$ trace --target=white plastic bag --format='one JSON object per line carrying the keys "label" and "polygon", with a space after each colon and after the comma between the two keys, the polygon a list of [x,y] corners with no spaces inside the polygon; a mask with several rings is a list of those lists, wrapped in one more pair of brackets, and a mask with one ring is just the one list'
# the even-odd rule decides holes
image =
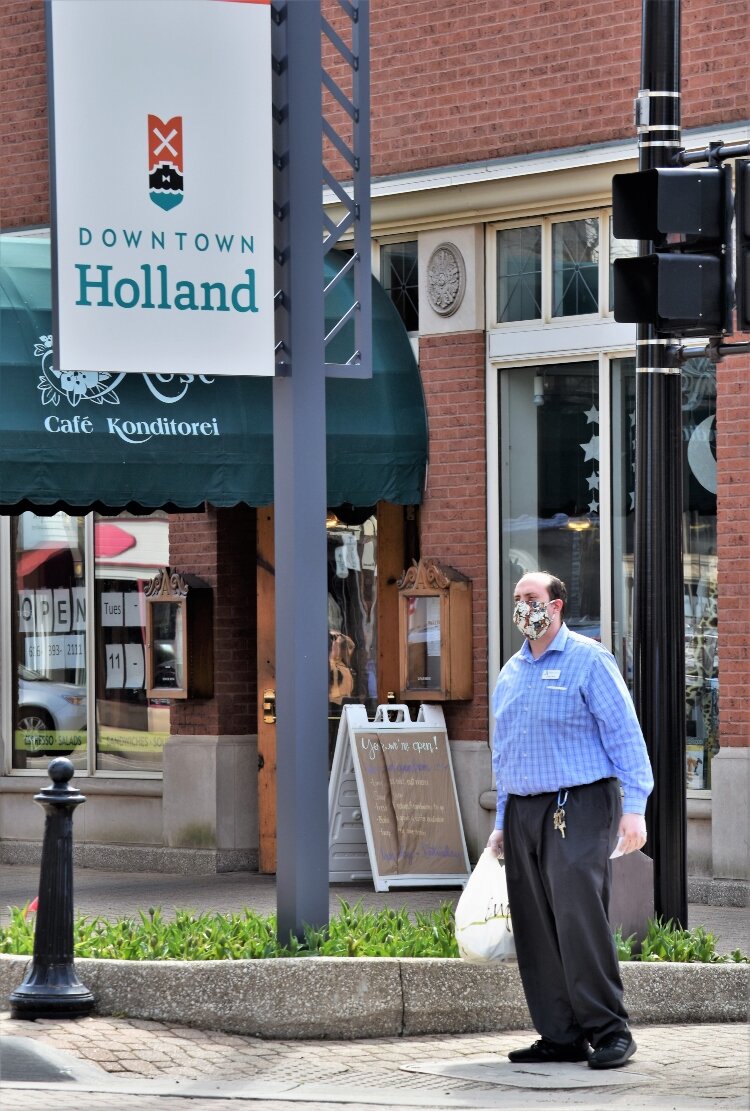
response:
{"label": "white plastic bag", "polygon": [[487,847],[483,852],[458,902],[455,912],[455,933],[460,955],[464,960],[480,963],[500,962],[515,959],[515,947],[510,916],[504,865]]}

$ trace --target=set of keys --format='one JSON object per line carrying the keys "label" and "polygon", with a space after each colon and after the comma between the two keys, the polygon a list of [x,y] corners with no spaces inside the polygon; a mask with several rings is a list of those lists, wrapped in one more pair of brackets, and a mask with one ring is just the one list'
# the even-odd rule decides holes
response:
{"label": "set of keys", "polygon": [[554,829],[560,833],[562,838],[565,839],[565,830],[566,824],[564,807],[566,803],[568,795],[568,790],[558,792],[557,807],[553,815],[553,823]]}

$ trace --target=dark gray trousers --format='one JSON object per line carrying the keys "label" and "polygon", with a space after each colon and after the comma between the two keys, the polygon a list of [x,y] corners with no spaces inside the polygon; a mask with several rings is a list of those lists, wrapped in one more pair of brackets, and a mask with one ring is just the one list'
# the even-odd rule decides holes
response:
{"label": "dark gray trousers", "polygon": [[558,1043],[568,1043],[585,1036],[594,1048],[603,1037],[626,1028],[627,1021],[618,962],[608,918],[611,872],[609,856],[616,842],[621,810],[620,790],[617,779],[607,779],[569,789],[565,810],[565,838],[553,828],[553,814],[557,808],[558,792],[531,796],[508,796],[504,826],[504,851],[512,922],[521,979],[534,1026],[541,1035]]}

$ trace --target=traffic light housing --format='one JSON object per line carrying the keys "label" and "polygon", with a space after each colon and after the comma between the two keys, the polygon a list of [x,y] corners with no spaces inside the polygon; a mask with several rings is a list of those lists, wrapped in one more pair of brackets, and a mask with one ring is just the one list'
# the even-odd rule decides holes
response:
{"label": "traffic light housing", "polygon": [[652,252],[638,257],[617,259],[614,264],[614,317],[618,322],[649,324],[662,336],[715,336],[731,331],[732,288],[731,265],[731,171],[726,167],[700,168],[657,168],[613,177],[613,233],[615,238],[644,240],[651,244]]}
{"label": "traffic light housing", "polygon": [[736,301],[737,331],[750,332],[750,160],[738,160],[735,165],[736,182],[735,197],[735,213],[736,229],[735,244],[736,272]]}

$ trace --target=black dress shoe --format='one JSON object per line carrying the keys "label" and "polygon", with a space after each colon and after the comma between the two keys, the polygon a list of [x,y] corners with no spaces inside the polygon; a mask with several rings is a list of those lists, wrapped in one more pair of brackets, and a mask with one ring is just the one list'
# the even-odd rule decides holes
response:
{"label": "black dress shoe", "polygon": [[629,1031],[625,1030],[615,1033],[604,1038],[594,1050],[588,1061],[589,1067],[596,1069],[606,1069],[618,1067],[625,1065],[635,1052],[637,1047]]}
{"label": "black dress shoe", "polygon": [[558,1043],[543,1037],[528,1048],[512,1051],[508,1055],[509,1060],[514,1063],[541,1063],[580,1062],[589,1060],[589,1052],[586,1042],[582,1040],[570,1043]]}

